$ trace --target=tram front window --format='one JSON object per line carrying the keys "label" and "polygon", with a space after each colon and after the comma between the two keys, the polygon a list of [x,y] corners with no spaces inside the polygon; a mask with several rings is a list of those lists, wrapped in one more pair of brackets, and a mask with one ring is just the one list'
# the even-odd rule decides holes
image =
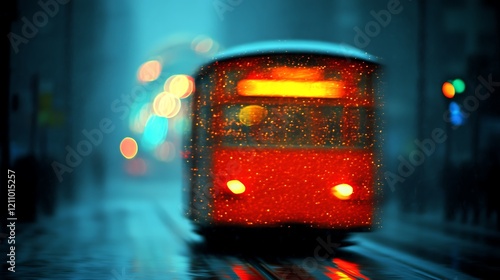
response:
{"label": "tram front window", "polygon": [[366,147],[369,143],[369,127],[368,116],[365,108],[344,108],[340,106],[330,107],[325,106],[313,107],[294,105],[239,105],[223,106],[223,123],[222,142],[223,146],[295,147],[313,147],[317,148],[326,147]]}

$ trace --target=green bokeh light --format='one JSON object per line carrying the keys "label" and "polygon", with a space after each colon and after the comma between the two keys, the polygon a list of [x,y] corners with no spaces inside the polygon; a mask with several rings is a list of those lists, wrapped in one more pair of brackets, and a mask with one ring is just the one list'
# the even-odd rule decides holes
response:
{"label": "green bokeh light", "polygon": [[465,82],[463,80],[459,79],[454,79],[452,82],[452,84],[455,89],[456,93],[463,93],[465,89]]}

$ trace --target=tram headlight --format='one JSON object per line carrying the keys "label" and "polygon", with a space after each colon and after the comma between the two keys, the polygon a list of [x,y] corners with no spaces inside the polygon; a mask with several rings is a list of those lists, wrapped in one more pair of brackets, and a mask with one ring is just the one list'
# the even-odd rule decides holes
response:
{"label": "tram headlight", "polygon": [[234,194],[241,194],[245,192],[246,188],[244,184],[238,180],[231,180],[227,182],[227,186],[230,191]]}
{"label": "tram headlight", "polygon": [[338,198],[342,200],[345,200],[350,199],[350,198],[353,193],[353,188],[351,185],[343,183],[335,186],[331,189],[333,195]]}

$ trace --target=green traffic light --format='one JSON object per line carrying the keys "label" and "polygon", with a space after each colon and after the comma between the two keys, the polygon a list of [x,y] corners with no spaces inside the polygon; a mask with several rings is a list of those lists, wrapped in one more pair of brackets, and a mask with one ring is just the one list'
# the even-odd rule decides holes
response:
{"label": "green traffic light", "polygon": [[452,84],[455,89],[456,93],[458,93],[459,94],[464,92],[465,88],[465,82],[463,80],[459,79],[454,79],[452,82]]}

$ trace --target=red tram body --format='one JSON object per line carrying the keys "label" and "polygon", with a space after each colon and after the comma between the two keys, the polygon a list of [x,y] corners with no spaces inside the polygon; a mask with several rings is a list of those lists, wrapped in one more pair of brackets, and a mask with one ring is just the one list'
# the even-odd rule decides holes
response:
{"label": "red tram body", "polygon": [[375,200],[379,186],[378,171],[380,166],[378,108],[380,96],[377,91],[379,65],[374,58],[358,50],[328,43],[293,42],[263,43],[246,46],[223,54],[201,67],[195,78],[196,90],[192,97],[192,130],[186,147],[189,152],[187,157],[189,181],[189,215],[196,225],[203,228],[220,226],[249,227],[284,227],[295,225],[317,228],[354,231],[370,229],[374,223]]}

